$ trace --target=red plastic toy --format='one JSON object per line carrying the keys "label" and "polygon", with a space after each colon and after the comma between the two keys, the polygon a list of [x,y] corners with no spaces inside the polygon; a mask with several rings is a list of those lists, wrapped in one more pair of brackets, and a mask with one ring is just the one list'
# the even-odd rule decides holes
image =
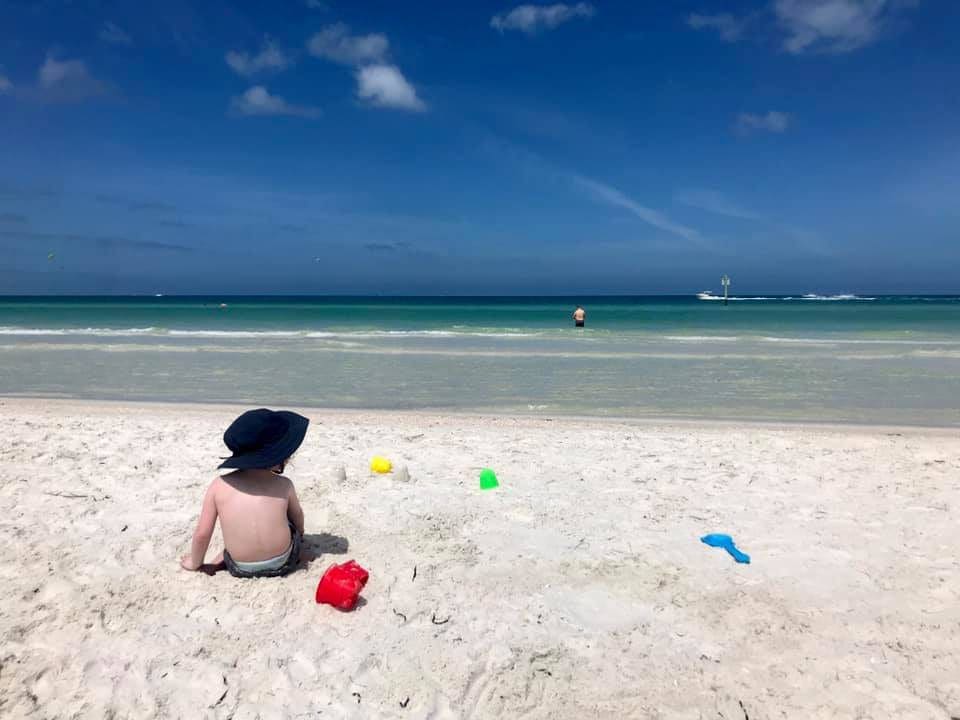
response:
{"label": "red plastic toy", "polygon": [[352,610],[355,606],[361,591],[367,583],[369,573],[354,561],[351,560],[340,565],[331,565],[324,574],[318,584],[315,598],[317,603],[329,604],[339,609],[347,611]]}

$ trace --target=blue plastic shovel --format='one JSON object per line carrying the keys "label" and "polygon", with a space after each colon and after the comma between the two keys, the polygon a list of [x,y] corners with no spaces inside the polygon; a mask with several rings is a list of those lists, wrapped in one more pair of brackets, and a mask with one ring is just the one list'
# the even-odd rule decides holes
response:
{"label": "blue plastic shovel", "polygon": [[709,546],[725,549],[733,558],[737,563],[750,564],[750,556],[740,551],[736,546],[731,536],[724,534],[709,534],[701,537],[701,542]]}

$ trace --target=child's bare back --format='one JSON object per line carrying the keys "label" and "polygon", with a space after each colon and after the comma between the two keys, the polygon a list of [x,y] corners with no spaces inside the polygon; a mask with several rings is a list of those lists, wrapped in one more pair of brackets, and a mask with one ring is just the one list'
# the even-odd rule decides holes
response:
{"label": "child's bare back", "polygon": [[221,525],[225,551],[213,560],[214,567],[224,563],[231,574],[242,577],[284,575],[298,563],[304,526],[304,515],[292,482],[281,474],[286,461],[303,440],[308,420],[292,413],[275,413],[266,409],[247,412],[235,421],[225,435],[225,442],[235,454],[220,467],[238,467],[234,472],[215,478],[206,491],[189,555],[182,557],[181,564],[187,570],[200,570],[218,518]]}
{"label": "child's bare back", "polygon": [[291,541],[290,522],[297,533],[304,533],[303,514],[292,482],[286,477],[262,470],[246,470],[232,473],[215,479],[212,484],[225,547],[234,559],[242,562],[259,561],[279,555],[287,550]]}

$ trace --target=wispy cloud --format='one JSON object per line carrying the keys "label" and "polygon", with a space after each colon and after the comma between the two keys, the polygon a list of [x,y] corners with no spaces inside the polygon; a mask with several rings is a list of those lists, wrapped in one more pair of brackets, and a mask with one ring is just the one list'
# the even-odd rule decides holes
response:
{"label": "wispy cloud", "polygon": [[154,212],[167,213],[176,211],[176,207],[168,203],[156,201],[133,199],[132,198],[100,193],[95,195],[94,199],[98,202],[103,204],[121,206],[133,212]]}
{"label": "wispy cloud", "polygon": [[379,32],[365,35],[351,35],[349,27],[343,23],[337,23],[323,29],[311,37],[307,45],[309,52],[316,57],[347,65],[357,65],[382,62],[388,53],[389,45],[387,37]]}
{"label": "wispy cloud", "polygon": [[239,75],[246,77],[251,77],[259,73],[269,71],[281,71],[293,64],[292,60],[270,37],[265,37],[260,51],[256,54],[238,51],[228,51],[225,56],[226,64]]}
{"label": "wispy cloud", "polygon": [[515,30],[530,34],[535,34],[544,30],[551,30],[566,22],[579,18],[591,18],[595,13],[595,7],[591,4],[584,1],[571,5],[560,3],[549,5],[536,5],[528,4],[520,5],[505,13],[499,13],[493,16],[490,22],[490,26],[501,33],[508,30]]}
{"label": "wispy cloud", "polygon": [[694,13],[687,16],[686,23],[694,30],[715,30],[725,42],[736,42],[743,37],[749,25],[753,25],[765,18],[772,19],[785,35],[782,47],[791,54],[817,53],[838,54],[860,49],[876,41],[891,25],[900,11],[917,5],[920,0],[770,0],[769,9],[738,17],[726,12],[714,14]]}
{"label": "wispy cloud", "polygon": [[748,134],[755,131],[763,131],[780,134],[786,131],[791,122],[791,116],[787,113],[776,111],[770,111],[765,114],[741,113],[737,116],[735,123],[735,130],[742,134]]}
{"label": "wispy cloud", "polygon": [[497,158],[505,160],[532,177],[542,178],[554,183],[560,183],[579,192],[595,202],[626,210],[646,223],[659,229],[695,242],[704,240],[698,231],[674,221],[663,213],[640,203],[615,187],[573,171],[559,167],[547,161],[536,153],[492,135],[484,137],[482,147],[494,154]]}
{"label": "wispy cloud", "polygon": [[615,207],[625,209],[646,223],[657,228],[689,240],[701,240],[700,233],[696,230],[675,222],[661,212],[645,206],[637,202],[618,189],[614,187],[593,179],[571,172],[569,176],[574,185],[584,190],[594,199]]}
{"label": "wispy cloud", "polygon": [[417,95],[415,89],[406,79],[396,66],[389,65],[372,65],[359,68],[357,72],[357,94],[360,99],[377,107],[390,108],[421,112],[426,111],[426,105]]}
{"label": "wispy cloud", "polygon": [[26,240],[47,243],[63,243],[91,245],[103,249],[121,249],[128,248],[189,253],[194,252],[195,248],[178,244],[113,236],[90,235],[74,233],[53,233],[0,230],[0,237],[4,238]]}
{"label": "wispy cloud", "polygon": [[60,196],[62,191],[57,188],[51,187],[33,186],[13,185],[6,183],[0,182],[0,196],[34,199],[48,199]]}
{"label": "wispy cloud", "polygon": [[172,212],[176,210],[175,206],[167,203],[157,202],[132,202],[127,205],[127,208],[133,212],[156,212],[165,213]]}
{"label": "wispy cloud", "polygon": [[392,242],[375,242],[365,243],[363,247],[368,251],[379,253],[394,253],[409,249],[410,245],[407,241],[394,241]]}
{"label": "wispy cloud", "polygon": [[305,6],[310,9],[324,11],[329,10],[329,5],[322,0],[304,0]]}
{"label": "wispy cloud", "polygon": [[130,35],[118,26],[110,21],[106,21],[101,28],[98,35],[101,40],[110,44],[125,46],[129,47],[133,45],[133,41]]}
{"label": "wispy cloud", "polygon": [[750,209],[745,208],[720,191],[712,189],[692,189],[676,193],[674,200],[678,203],[697,208],[703,211],[750,222],[742,226],[739,234],[746,233],[746,237],[765,238],[776,238],[783,248],[784,242],[807,254],[825,256],[830,254],[829,248],[819,233],[784,223],[774,218],[766,217]]}
{"label": "wispy cloud", "polygon": [[738,41],[742,36],[746,22],[728,13],[713,14],[713,15],[694,13],[687,16],[687,24],[692,28],[698,30],[708,29],[716,31],[724,41],[731,43]]}
{"label": "wispy cloud", "polygon": [[4,74],[0,73],[0,95],[11,92],[14,88],[13,84]]}
{"label": "wispy cloud", "polygon": [[53,102],[73,103],[105,95],[110,91],[106,83],[94,77],[84,62],[77,59],[59,60],[49,54],[38,72],[38,89],[41,99]]}
{"label": "wispy cloud", "polygon": [[749,220],[757,220],[762,219],[760,215],[739,205],[717,190],[705,189],[692,189],[677,193],[675,199],[678,203],[723,216]]}
{"label": "wispy cloud", "polygon": [[773,7],[777,21],[787,34],[783,47],[792,54],[810,52],[831,53],[835,54],[853,51],[870,44],[876,40],[895,13],[903,9],[917,4],[917,0],[775,0]]}
{"label": "wispy cloud", "polygon": [[283,115],[307,118],[318,118],[321,114],[321,109],[314,107],[297,105],[289,103],[282,97],[270,94],[265,87],[257,85],[250,88],[241,95],[232,99],[230,108],[233,113],[246,116],[279,116]]}

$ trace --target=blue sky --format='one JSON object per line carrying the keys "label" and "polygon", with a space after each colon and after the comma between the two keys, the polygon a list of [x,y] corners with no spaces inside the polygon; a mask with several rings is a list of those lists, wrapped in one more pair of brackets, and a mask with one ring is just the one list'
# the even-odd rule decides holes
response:
{"label": "blue sky", "polygon": [[740,292],[960,292],[960,4],[949,0],[763,0],[528,4],[320,0],[107,2],[0,2],[0,292],[210,293],[661,293],[717,288],[719,275],[729,272]]}

